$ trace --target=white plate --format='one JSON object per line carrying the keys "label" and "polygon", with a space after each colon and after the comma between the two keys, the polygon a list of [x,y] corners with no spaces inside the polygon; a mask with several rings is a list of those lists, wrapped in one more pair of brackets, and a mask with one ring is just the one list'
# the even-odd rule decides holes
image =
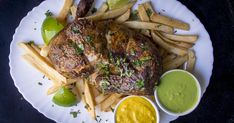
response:
{"label": "white plate", "polygon": [[[47,96],[46,93],[47,89],[53,84],[48,80],[42,79],[42,74],[37,71],[31,66],[24,61],[20,56],[25,52],[17,46],[17,43],[24,41],[34,40],[37,44],[42,44],[43,42],[41,35],[40,30],[41,25],[45,17],[44,14],[48,9],[56,15],[61,9],[63,4],[63,0],[46,0],[36,7],[23,18],[15,32],[10,48],[10,53],[9,57],[10,61],[10,72],[16,86],[25,99],[32,104],[32,106],[47,117],[58,122],[62,122],[71,123],[85,121],[85,123],[97,122],[91,119],[88,113],[85,109],[83,103],[79,103],[78,105],[69,108],[65,108],[54,105],[54,107],[52,107],[53,104],[51,100],[52,96]],[[207,32],[204,27],[196,16],[183,5],[179,2],[175,0],[152,0],[152,2],[157,11],[162,14],[182,20],[190,24],[192,29],[189,31],[184,31],[178,30],[177,33],[180,34],[195,34],[199,35],[199,39],[194,48],[196,53],[197,60],[194,73],[198,79],[201,85],[202,93],[204,93],[209,83],[210,78],[212,73],[213,63],[213,50],[211,41],[209,36]],[[96,113],[103,118],[101,122],[106,123],[104,122],[112,123],[114,114],[111,112],[107,113],[103,113],[99,111]],[[170,116],[160,111],[160,115],[161,123],[165,123],[173,120],[178,117]],[[77,118],[73,118],[69,111],[73,110],[75,111],[79,109],[82,114],[78,114]],[[103,0],[96,0],[96,7],[100,6]],[[38,85],[38,82],[42,82],[44,84],[42,86]],[[145,2],[140,0],[138,3]]]}

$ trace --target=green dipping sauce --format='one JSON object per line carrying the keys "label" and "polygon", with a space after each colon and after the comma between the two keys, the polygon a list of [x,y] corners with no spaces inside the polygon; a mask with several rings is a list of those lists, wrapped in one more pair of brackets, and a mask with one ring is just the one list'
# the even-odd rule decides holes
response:
{"label": "green dipping sauce", "polygon": [[195,106],[198,100],[199,96],[199,89],[195,79],[189,74],[187,72],[178,70],[180,71],[172,71],[166,74],[162,77],[160,81],[160,85],[157,88],[157,93],[158,99],[161,105],[168,110],[174,113],[182,113],[187,111]]}

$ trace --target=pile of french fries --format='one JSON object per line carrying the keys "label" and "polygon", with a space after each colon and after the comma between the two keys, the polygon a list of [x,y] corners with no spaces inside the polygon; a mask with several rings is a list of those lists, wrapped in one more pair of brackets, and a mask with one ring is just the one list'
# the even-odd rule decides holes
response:
{"label": "pile of french fries", "polygon": [[[196,59],[195,56],[195,52],[191,49],[194,45],[198,38],[198,35],[179,35],[174,33],[174,28],[189,30],[190,26],[186,23],[161,15],[154,11],[152,6],[150,2],[148,2],[138,5],[137,12],[138,10],[138,20],[130,21],[131,10],[132,6],[136,3],[133,1],[119,9],[109,10],[107,4],[103,3],[101,7],[97,11],[91,15],[83,18],[90,19],[96,21],[104,20],[109,19],[113,19],[117,23],[122,24],[130,28],[135,29],[150,38],[156,43],[159,48],[159,51],[162,57],[163,69],[165,71],[177,68],[181,68],[186,62],[186,69],[192,73]],[[47,57],[49,50],[50,46],[39,46],[33,43],[20,43],[19,45],[27,52],[23,57],[26,61],[42,73],[52,81],[53,81],[53,86],[48,89],[47,94],[49,95],[54,93],[63,86],[67,87],[75,83],[75,89],[74,93],[77,93],[82,101],[85,105],[92,118],[96,119],[96,107],[100,107],[100,110],[107,112],[113,110],[117,104],[125,95],[115,93],[111,94],[104,94],[97,90],[94,86],[89,84],[88,80],[82,78],[74,80],[65,77],[55,70],[48,57]],[[73,0],[65,0],[63,9],[62,10],[57,18],[60,22],[65,23],[69,12],[70,11],[73,18],[76,18],[76,5],[72,5]]]}

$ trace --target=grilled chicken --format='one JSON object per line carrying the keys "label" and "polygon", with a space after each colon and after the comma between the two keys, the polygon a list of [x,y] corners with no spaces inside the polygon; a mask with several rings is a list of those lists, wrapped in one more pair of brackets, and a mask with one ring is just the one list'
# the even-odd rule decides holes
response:
{"label": "grilled chicken", "polygon": [[[153,93],[154,87],[158,82],[162,70],[161,61],[158,50],[154,43],[149,38],[144,36],[138,32],[129,29],[118,24],[111,20],[109,20],[94,22],[90,20],[76,18],[75,21],[65,27],[58,35],[54,37],[50,44],[49,57],[57,71],[58,71],[66,77],[74,79],[84,77],[89,79],[90,84],[94,84],[96,88],[107,93],[135,94],[136,95],[152,95]],[[82,12],[80,16],[85,16]]]}

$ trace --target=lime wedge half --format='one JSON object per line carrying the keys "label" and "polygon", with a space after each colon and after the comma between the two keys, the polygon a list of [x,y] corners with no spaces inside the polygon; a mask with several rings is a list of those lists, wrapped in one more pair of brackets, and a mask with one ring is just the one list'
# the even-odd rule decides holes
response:
{"label": "lime wedge half", "polygon": [[74,105],[76,102],[76,98],[74,94],[68,89],[64,87],[61,87],[56,93],[53,98],[53,102],[58,105],[60,106],[67,107]]}

